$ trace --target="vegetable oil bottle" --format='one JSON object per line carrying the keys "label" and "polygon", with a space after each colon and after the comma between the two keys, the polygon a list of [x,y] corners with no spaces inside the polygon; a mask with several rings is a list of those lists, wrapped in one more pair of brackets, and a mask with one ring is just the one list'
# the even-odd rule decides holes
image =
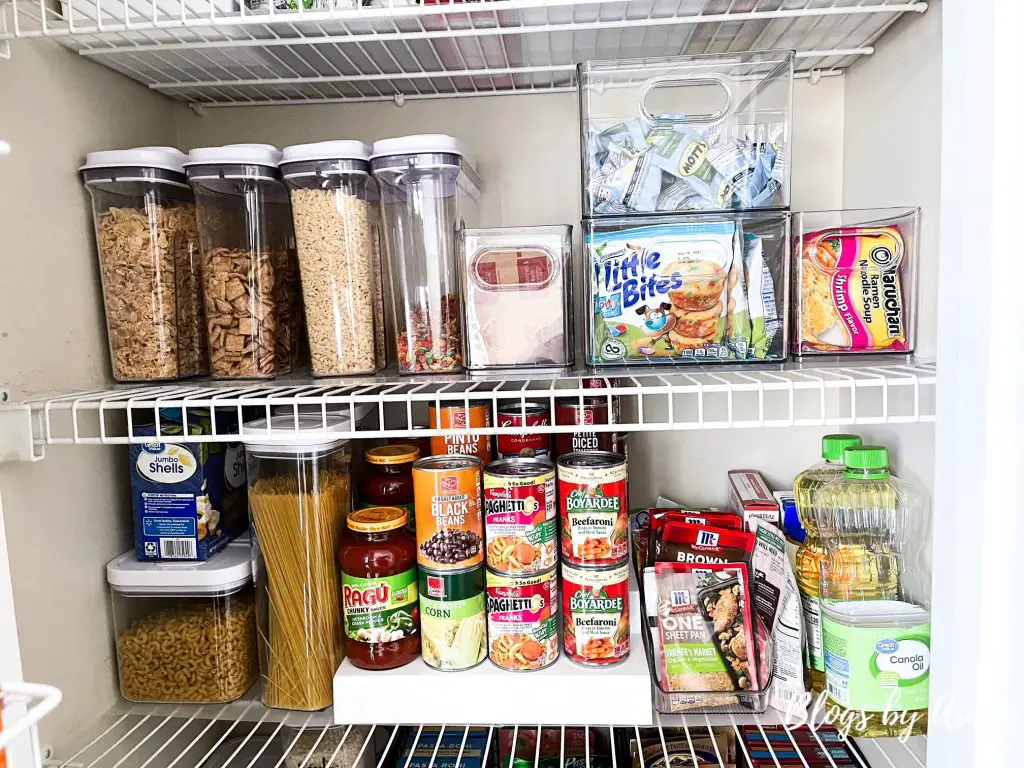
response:
{"label": "vegetable oil bottle", "polygon": [[796,577],[801,598],[806,636],[804,660],[805,670],[813,692],[818,693],[824,690],[825,684],[824,655],[822,645],[819,600],[819,581],[820,563],[823,553],[814,517],[814,496],[819,489],[828,483],[841,477],[844,468],[842,461],[843,452],[846,448],[861,445],[861,437],[849,434],[833,434],[822,437],[822,461],[797,476],[794,482],[794,493],[800,520],[806,531],[806,538],[796,551]]}
{"label": "vegetable oil bottle", "polygon": [[822,628],[828,702],[834,708],[833,721],[845,724],[852,736],[875,737],[923,734],[927,729],[928,683],[930,664],[930,574],[919,557],[928,538],[927,502],[923,490],[890,474],[888,450],[882,447],[857,445],[844,450],[844,475],[820,489],[815,496],[815,515],[824,555],[821,561],[820,585]]}

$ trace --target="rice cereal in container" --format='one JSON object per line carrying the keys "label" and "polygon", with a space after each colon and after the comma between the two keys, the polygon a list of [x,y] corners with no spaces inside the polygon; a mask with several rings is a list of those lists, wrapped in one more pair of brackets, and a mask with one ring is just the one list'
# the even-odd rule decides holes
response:
{"label": "rice cereal in container", "polygon": [[567,565],[562,566],[563,638],[565,653],[570,660],[583,665],[609,666],[624,661],[630,651],[629,608],[629,562],[607,568],[579,568]]}
{"label": "rice cereal in container", "polygon": [[559,652],[558,627],[558,582],[556,568],[546,572],[530,576],[514,577],[487,571],[487,614],[489,655],[492,662],[501,668],[514,671],[531,671],[547,667],[557,659]]}
{"label": "rice cereal in container", "polygon": [[628,558],[628,525],[627,464],[623,455],[607,452],[570,453],[558,458],[558,488],[560,507],[561,545],[563,562],[579,566],[603,566],[620,564]]}
{"label": "rice cereal in container", "polygon": [[555,468],[550,461],[524,458],[499,460],[488,464],[484,470],[484,512],[487,567],[496,572],[517,575],[532,574],[547,570],[557,565],[557,508],[555,490]]}
{"label": "rice cereal in container", "polygon": [[443,456],[422,457],[413,464],[413,472],[418,553],[417,558],[421,568],[437,571],[451,571],[477,566],[483,562],[483,530],[481,496],[481,460],[474,456]]}

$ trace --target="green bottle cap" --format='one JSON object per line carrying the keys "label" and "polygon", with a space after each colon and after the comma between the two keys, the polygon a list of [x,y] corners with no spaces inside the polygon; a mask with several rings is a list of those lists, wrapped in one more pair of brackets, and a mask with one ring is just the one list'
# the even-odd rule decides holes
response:
{"label": "green bottle cap", "polygon": [[833,463],[838,463],[842,461],[843,457],[843,452],[848,448],[861,445],[862,441],[859,436],[850,434],[831,434],[823,437],[822,442],[822,458],[827,461]]}
{"label": "green bottle cap", "polygon": [[889,458],[888,448],[878,446],[867,446],[861,445],[848,448],[844,451],[843,458],[848,471],[862,471],[869,474],[888,474]]}

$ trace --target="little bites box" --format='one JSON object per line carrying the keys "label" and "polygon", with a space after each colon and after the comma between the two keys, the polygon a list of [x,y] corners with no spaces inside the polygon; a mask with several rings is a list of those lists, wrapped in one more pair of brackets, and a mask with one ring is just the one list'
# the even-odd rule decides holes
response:
{"label": "little bites box", "polygon": [[728,472],[730,488],[730,504],[743,521],[745,529],[750,529],[750,519],[755,518],[764,520],[776,526],[780,525],[780,509],[777,501],[760,473],[755,470],[739,469]]}

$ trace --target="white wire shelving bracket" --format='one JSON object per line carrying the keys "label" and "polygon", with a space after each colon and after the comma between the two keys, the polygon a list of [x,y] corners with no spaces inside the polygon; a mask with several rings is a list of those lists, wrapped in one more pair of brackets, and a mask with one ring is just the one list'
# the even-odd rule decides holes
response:
{"label": "white wire shelving bracket", "polygon": [[[449,404],[484,404],[496,411],[499,406],[541,403],[553,411],[557,401],[605,398],[611,412],[612,397],[618,399],[620,418],[615,424],[597,424],[587,428],[599,432],[648,432],[652,431],[900,424],[935,421],[935,363],[898,360],[850,367],[826,364],[714,370],[644,369],[605,375],[594,373],[555,376],[476,378],[467,375],[408,379],[396,377],[324,380],[290,378],[268,382],[204,381],[157,385],[126,385],[36,397],[0,409],[0,424],[11,425],[0,433],[0,444],[20,449],[22,460],[41,458],[47,446],[67,444],[93,445],[183,441],[182,436],[168,433],[177,413],[193,419],[197,409],[216,409],[211,433],[186,437],[187,442],[233,442],[242,437],[244,423],[272,415],[311,414],[321,419],[323,436],[342,438],[422,437],[452,433],[509,434],[524,432],[523,428],[501,427],[430,429],[428,408]],[[265,441],[286,441],[295,437],[297,426],[282,428],[244,434]],[[547,425],[525,429],[530,432],[551,433],[578,431],[575,425]],[[328,413],[350,417],[341,428],[327,425]],[[600,378],[604,388],[592,389],[587,378]],[[158,434],[140,429],[140,425],[156,425]],[[20,458],[14,448],[10,460]]]}
{"label": "white wire shelving bracket", "polygon": [[427,99],[503,93],[548,93],[574,90],[575,64],[582,60],[731,52],[779,48],[796,50],[798,76],[816,78],[840,73],[860,56],[872,54],[875,41],[903,14],[925,12],[928,3],[914,0],[485,0],[424,3],[417,0],[292,0],[293,9],[277,9],[277,0],[0,0],[0,42],[15,38],[53,38],[76,51],[176,99],[204,106],[222,106]]}
{"label": "white wire shelving bracket", "polygon": [[0,683],[0,758],[6,758],[11,768],[41,768],[43,756],[38,735],[38,723],[59,705],[62,699],[61,691],[51,686],[20,682]]}

